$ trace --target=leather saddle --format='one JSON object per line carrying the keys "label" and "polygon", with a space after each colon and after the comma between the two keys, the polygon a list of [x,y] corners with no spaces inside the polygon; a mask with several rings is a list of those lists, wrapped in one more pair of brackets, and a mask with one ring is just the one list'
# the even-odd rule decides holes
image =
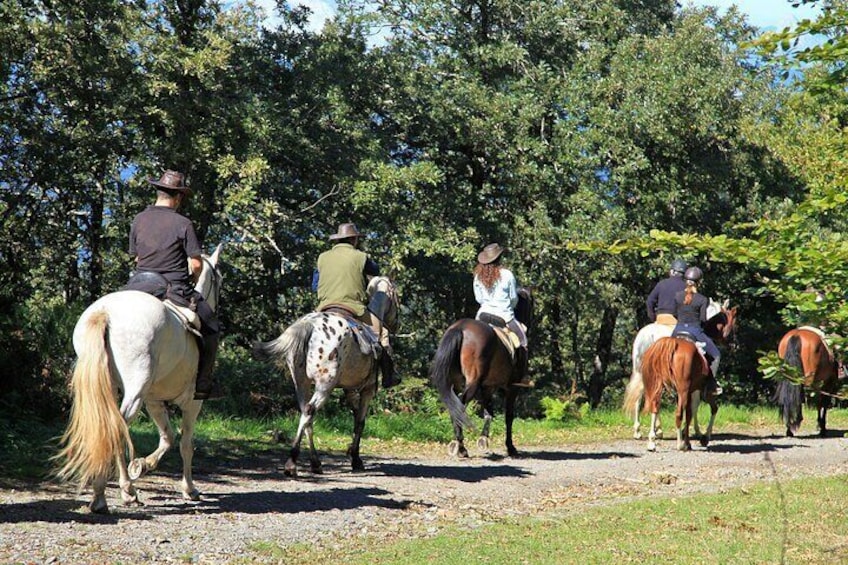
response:
{"label": "leather saddle", "polygon": [[478,320],[490,326],[494,331],[496,335],[507,349],[513,361],[517,350],[520,346],[520,340],[519,336],[510,330],[502,318],[485,313],[479,315]]}

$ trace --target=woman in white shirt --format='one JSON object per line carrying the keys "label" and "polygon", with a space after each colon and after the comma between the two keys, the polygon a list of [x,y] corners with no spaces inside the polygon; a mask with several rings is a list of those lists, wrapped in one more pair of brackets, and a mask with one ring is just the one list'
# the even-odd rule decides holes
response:
{"label": "woman in white shirt", "polygon": [[514,274],[502,265],[500,260],[505,249],[496,242],[486,246],[478,255],[478,263],[475,268],[473,286],[476,301],[481,305],[475,318],[480,321],[501,327],[506,326],[519,337],[520,347],[516,360],[517,369],[521,371],[522,382],[515,385],[531,386],[527,380],[527,338],[522,324],[515,318],[514,309],[518,302],[518,286]]}

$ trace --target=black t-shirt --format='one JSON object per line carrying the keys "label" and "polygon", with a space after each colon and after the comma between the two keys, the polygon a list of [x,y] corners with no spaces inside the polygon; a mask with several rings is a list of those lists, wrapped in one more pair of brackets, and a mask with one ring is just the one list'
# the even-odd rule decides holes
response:
{"label": "black t-shirt", "polygon": [[708,302],[707,298],[699,293],[694,293],[690,304],[685,304],[686,292],[682,291],[675,294],[676,312],[676,317],[679,324],[687,324],[701,326],[706,321],[706,317]]}
{"label": "black t-shirt", "polygon": [[191,285],[191,277],[188,271],[188,257],[200,257],[202,250],[190,220],[168,207],[151,205],[134,218],[130,232],[129,251],[131,255],[138,257],[137,266],[138,270],[158,272],[170,281]]}

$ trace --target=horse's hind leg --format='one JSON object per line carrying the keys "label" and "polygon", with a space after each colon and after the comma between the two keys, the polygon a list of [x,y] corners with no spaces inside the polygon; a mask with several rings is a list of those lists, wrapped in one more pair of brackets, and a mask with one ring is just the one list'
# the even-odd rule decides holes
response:
{"label": "horse's hind leg", "polygon": [[370,384],[372,382],[376,384],[376,380],[373,380],[363,389],[358,394],[351,391],[347,393],[350,405],[351,403],[354,420],[354,429],[353,438],[348,450],[353,471],[364,471],[365,467],[360,455],[360,443],[362,434],[364,430],[367,414],[368,406],[376,391],[376,387]]}
{"label": "horse's hind leg", "polygon": [[138,497],[138,493],[129,475],[126,462],[123,453],[119,453],[116,458],[116,466],[118,470],[119,478],[119,484],[122,501],[125,506],[143,506]]}
{"label": "horse's hind leg", "polygon": [[691,444],[689,438],[689,428],[692,416],[692,408],[688,389],[683,390],[678,390],[678,403],[675,414],[675,423],[677,430],[677,448],[681,451],[687,451],[691,450]]}
{"label": "horse's hind leg", "polygon": [[505,403],[506,445],[508,455],[512,457],[517,457],[519,454],[513,443],[512,433],[512,429],[515,413],[515,402],[518,391],[511,387],[506,391],[504,405]]}
{"label": "horse's hind leg", "polygon": [[484,423],[482,427],[480,436],[477,441],[477,447],[482,450],[489,450],[489,443],[490,429],[493,418],[493,398],[489,395],[484,402],[480,404],[480,415],[483,419]]}
{"label": "horse's hind leg", "polygon": [[464,433],[463,428],[459,423],[452,421],[455,440],[449,443],[448,450],[451,456],[466,458],[469,455],[467,449],[464,445]]}
{"label": "horse's hind leg", "polygon": [[[193,482],[192,471],[192,465],[194,449],[193,442],[196,421],[203,403],[200,401],[191,400],[181,407],[182,411],[182,415],[180,445],[180,452],[183,465],[183,471],[181,483],[181,492],[184,499],[196,501],[200,500],[200,493],[196,488]],[[167,430],[172,433],[170,423],[166,416]],[[160,426],[160,434],[162,429]]]}
{"label": "horse's hind leg", "polygon": [[145,403],[149,415],[156,425],[159,433],[159,442],[156,450],[147,456],[142,458],[135,458],[129,465],[129,476],[132,480],[136,480],[151,471],[155,470],[165,453],[170,449],[176,437],[170,424],[165,404],[161,401],[149,401]]}
{"label": "horse's hind leg", "polygon": [[826,417],[830,402],[830,398],[820,391],[818,395],[817,425],[820,437],[825,437],[827,433],[826,424]]}
{"label": "horse's hind leg", "polygon": [[105,490],[107,482],[107,477],[104,475],[93,478],[92,483],[94,495],[89,505],[89,509],[92,513],[103,514],[108,514],[109,512],[108,506],[105,494]]}

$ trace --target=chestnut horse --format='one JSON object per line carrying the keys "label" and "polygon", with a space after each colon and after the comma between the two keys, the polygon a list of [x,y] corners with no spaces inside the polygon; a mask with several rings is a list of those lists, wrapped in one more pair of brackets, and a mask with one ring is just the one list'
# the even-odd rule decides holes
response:
{"label": "chestnut horse", "polygon": [[836,393],[838,388],[838,377],[837,364],[832,352],[823,339],[823,333],[815,328],[803,327],[791,330],[784,335],[779,344],[778,355],[790,366],[799,369],[803,377],[802,382],[794,382],[789,379],[782,380],[778,383],[774,399],[778,403],[786,429],[786,435],[791,438],[798,430],[803,419],[802,415],[805,387],[812,388],[817,392],[817,425],[820,437],[826,436],[826,414],[830,404],[830,394]]}
{"label": "chestnut horse", "polygon": [[[493,411],[493,394],[499,390],[504,391],[504,407],[506,426],[506,448],[510,456],[518,456],[512,440],[512,427],[517,387],[511,384],[522,379],[515,370],[512,355],[490,325],[475,319],[465,319],[457,321],[448,328],[442,338],[431,364],[430,379],[449,411],[454,430],[455,440],[450,443],[449,450],[452,455],[467,457],[468,453],[463,442],[463,428],[475,428],[466,412],[466,405],[473,399],[479,403],[484,423],[477,445],[479,449],[488,449],[489,432]],[[533,300],[530,289],[522,288],[518,290],[519,300],[515,311],[517,320],[527,327],[528,337],[532,328]],[[461,391],[460,397],[456,391]]]}
{"label": "chestnut horse", "polygon": [[[652,323],[645,326],[638,332],[633,344],[632,353],[632,371],[630,380],[626,388],[626,395],[635,395],[635,402],[628,413],[632,413],[633,421],[633,438],[641,439],[640,423],[639,418],[641,399],[644,389],[641,370],[642,358],[644,354],[651,345],[660,338],[671,336],[673,326]],[[721,303],[710,299],[707,311],[708,320],[704,324],[704,332],[718,345],[727,344],[734,340],[736,325],[737,307],[729,308],[729,299]],[[711,418],[706,437],[710,435],[717,407],[714,397],[711,403]],[[695,409],[694,422],[696,436],[700,434],[697,413]],[[658,437],[662,436],[658,420],[655,432]]]}
{"label": "chestnut horse", "polygon": [[[654,451],[656,447],[658,413],[662,394],[665,387],[674,388],[677,394],[677,408],[675,414],[675,424],[677,431],[677,448],[682,451],[692,450],[689,435],[689,426],[698,405],[702,388],[709,369],[703,356],[698,350],[696,344],[686,338],[662,337],[650,346],[642,358],[641,369],[645,398],[645,411],[651,412],[651,424],[648,439],[648,451]],[[632,389],[628,389],[624,402],[624,410],[629,412],[635,409],[640,395]],[[714,400],[710,394],[710,402],[713,407],[708,435],[711,431],[714,414],[718,410]],[[706,446],[709,440],[709,435],[702,437],[701,443]]]}

